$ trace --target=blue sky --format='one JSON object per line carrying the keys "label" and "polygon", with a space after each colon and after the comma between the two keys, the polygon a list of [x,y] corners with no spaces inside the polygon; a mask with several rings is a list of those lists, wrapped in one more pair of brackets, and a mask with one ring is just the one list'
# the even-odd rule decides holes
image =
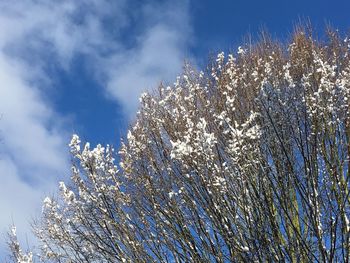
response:
{"label": "blue sky", "polygon": [[[301,19],[309,18],[319,32],[329,23],[344,33],[350,28],[350,1],[344,0],[246,1],[236,0],[213,1],[197,0],[162,1],[118,0],[55,1],[39,0],[22,0],[18,1],[0,0],[0,183],[0,230],[2,234],[13,221],[16,225],[22,241],[28,232],[30,219],[40,214],[41,201],[46,195],[54,193],[58,181],[65,180],[69,177],[69,157],[67,144],[72,133],[77,133],[85,140],[93,143],[108,143],[118,146],[120,138],[124,136],[130,121],[134,118],[140,93],[155,88],[161,81],[171,84],[180,72],[184,61],[188,60],[196,66],[203,66],[211,52],[235,50],[247,33],[254,35],[263,27],[267,28],[273,36],[286,39],[293,30],[293,25]],[[0,255],[4,255],[3,239],[1,240]],[[29,241],[33,243],[31,235],[27,234]]]}

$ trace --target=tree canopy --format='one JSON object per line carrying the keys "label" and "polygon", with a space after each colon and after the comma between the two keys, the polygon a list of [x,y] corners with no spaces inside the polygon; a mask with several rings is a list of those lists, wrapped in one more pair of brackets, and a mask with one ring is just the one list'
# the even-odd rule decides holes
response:
{"label": "tree canopy", "polygon": [[[324,39],[316,39],[310,31],[298,28],[286,45],[263,34],[259,43],[242,45],[235,54],[219,53],[202,72],[187,65],[172,87],[160,85],[157,90],[141,95],[140,109],[119,151],[120,164],[115,163],[116,154],[111,146],[91,148],[88,143],[82,144],[78,136],[74,135],[70,144],[74,162],[70,183],[60,183],[60,195],[56,198],[45,198],[42,217],[35,223],[35,232],[40,242],[40,260],[47,262],[320,262],[350,262],[350,201],[349,197],[350,121],[350,39],[341,37],[336,31],[329,30]],[[14,236],[10,243],[15,258],[21,262],[33,260],[31,256],[21,251]]]}

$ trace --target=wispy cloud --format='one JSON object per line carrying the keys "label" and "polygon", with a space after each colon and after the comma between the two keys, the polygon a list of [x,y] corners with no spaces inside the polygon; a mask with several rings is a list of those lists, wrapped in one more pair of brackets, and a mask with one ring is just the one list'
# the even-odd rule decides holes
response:
{"label": "wispy cloud", "polygon": [[113,96],[122,102],[128,114],[133,114],[138,102],[138,95],[143,91],[153,89],[163,80],[167,81],[174,80],[176,75],[179,74],[184,63],[184,58],[189,58],[188,47],[192,40],[191,35],[191,30],[188,11],[188,3],[181,3],[174,6],[169,3],[166,3],[161,6],[145,5],[141,16],[143,17],[142,21],[147,21],[146,28],[136,39],[135,45],[131,48],[125,47],[123,51],[115,54],[115,56],[108,57],[107,60],[102,62],[105,68],[104,72],[108,73],[106,83],[108,92]]}
{"label": "wispy cloud", "polygon": [[38,0],[18,1],[0,0],[0,78],[0,217],[0,231],[4,231],[13,221],[17,224],[20,237],[28,230],[30,218],[40,211],[41,201],[44,195],[50,193],[57,183],[69,173],[69,161],[66,145],[69,133],[65,127],[65,117],[53,106],[47,94],[55,85],[46,70],[52,63],[64,70],[69,70],[72,61],[78,54],[85,57],[94,78],[98,79],[105,88],[103,92],[123,105],[126,113],[130,116],[135,112],[140,92],[154,87],[163,80],[172,80],[181,70],[183,59],[189,55],[187,51],[191,40],[191,31],[187,1],[150,1],[146,4],[141,1],[126,0],[110,1],[97,0],[77,1],[70,0],[60,1],[50,1]]}

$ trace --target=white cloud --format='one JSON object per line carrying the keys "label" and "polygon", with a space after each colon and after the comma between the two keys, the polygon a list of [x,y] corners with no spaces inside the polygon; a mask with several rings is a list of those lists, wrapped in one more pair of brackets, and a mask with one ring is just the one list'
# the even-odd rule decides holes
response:
{"label": "white cloud", "polygon": [[[42,197],[53,190],[59,177],[67,176],[69,164],[66,143],[69,135],[64,127],[64,117],[53,107],[45,94],[54,85],[44,69],[51,63],[57,63],[62,69],[69,70],[72,59],[79,54],[84,56],[90,63],[89,67],[93,74],[105,87],[104,93],[122,104],[129,117],[136,111],[139,94],[146,89],[154,89],[162,80],[171,81],[181,70],[184,58],[188,55],[186,51],[190,43],[191,32],[187,1],[150,1],[146,4],[131,0],[120,0],[116,1],[98,0],[75,1],[71,0],[56,1],[38,0],[16,1],[0,0],[0,117],[0,173],[0,233],[4,231],[13,220],[17,224],[19,237],[24,241],[24,234],[29,228],[29,221],[40,209]],[[0,241],[0,259],[4,243]]]}
{"label": "white cloud", "polygon": [[[26,244],[25,240],[30,244],[34,243],[33,235],[27,230],[30,226],[29,221],[36,216],[40,211],[40,206],[38,200],[43,200],[43,194],[36,188],[30,186],[20,177],[21,171],[18,170],[18,166],[9,158],[0,159],[1,183],[0,206],[1,211],[0,224],[2,232],[0,236],[6,238],[4,231],[9,229],[9,224],[15,224],[21,231],[20,238],[22,244]],[[0,247],[0,257],[8,253],[3,243]],[[43,186],[39,188],[42,190]]]}
{"label": "white cloud", "polygon": [[143,10],[143,15],[148,18],[149,23],[146,30],[137,40],[135,47],[128,49],[114,57],[109,58],[107,65],[107,89],[110,94],[122,102],[128,114],[134,114],[138,101],[138,96],[142,91],[155,89],[158,84],[162,81],[174,81],[176,76],[181,72],[181,68],[184,63],[184,58],[189,59],[187,49],[192,40],[191,37],[191,28],[189,25],[188,2],[183,2],[176,5],[164,4],[160,8],[152,5],[146,5]]}
{"label": "white cloud", "polygon": [[[65,144],[67,137],[58,124],[61,122],[60,117],[52,110],[50,106],[42,97],[40,89],[33,84],[29,80],[40,76],[37,70],[30,67],[25,63],[10,57],[1,51],[0,56],[0,135],[0,233],[3,234],[13,222],[18,226],[20,239],[24,241],[28,237],[29,241],[33,241],[30,231],[30,220],[40,211],[42,196],[52,191],[59,177],[64,177],[68,170],[68,161]],[[3,238],[1,239],[0,250],[4,250]]]}
{"label": "white cloud", "polygon": [[46,169],[52,169],[61,172],[66,163],[63,157],[65,150],[63,138],[56,126],[50,122],[55,118],[59,119],[48,105],[41,97],[40,91],[36,87],[26,83],[24,75],[20,70],[20,66],[14,63],[10,64],[4,56],[0,54],[0,89],[1,93],[0,104],[0,111],[2,115],[0,122],[1,131],[3,135],[2,148],[2,154],[7,153],[19,166],[23,167],[30,168],[30,171],[22,171],[22,174],[29,175],[34,179],[39,179],[35,172],[37,168]]}
{"label": "white cloud", "polygon": [[183,50],[180,48],[182,44],[177,31],[173,31],[166,26],[160,25],[156,25],[149,30],[145,36],[140,40],[141,45],[125,52],[117,58],[112,58],[105,63],[108,67],[107,89],[110,94],[121,101],[125,109],[128,114],[134,114],[138,101],[138,96],[142,91],[155,89],[161,81],[175,80],[176,75],[180,73],[182,67],[184,62],[184,57]]}

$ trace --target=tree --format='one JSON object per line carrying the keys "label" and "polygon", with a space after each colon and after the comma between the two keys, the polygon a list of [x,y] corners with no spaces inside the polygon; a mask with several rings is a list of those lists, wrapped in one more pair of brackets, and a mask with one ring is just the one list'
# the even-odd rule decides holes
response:
{"label": "tree", "polygon": [[274,41],[264,33],[257,44],[239,47],[237,55],[220,53],[204,72],[198,72],[188,65],[172,87],[161,86],[152,94],[143,93],[139,112],[119,152],[121,161],[117,169],[113,148],[99,145],[91,150],[87,142],[82,150],[79,137],[74,135],[69,147],[76,161],[72,168],[72,180],[68,186],[61,182],[59,198],[45,198],[42,218],[36,223],[36,234],[41,242],[41,256],[43,261],[62,262],[271,262],[279,261],[296,262],[350,262],[350,201],[349,197],[350,119],[350,69],[349,56],[350,46],[348,38],[342,39],[337,32],[328,30],[326,40],[315,40],[311,32],[299,28],[294,34],[289,45]]}

